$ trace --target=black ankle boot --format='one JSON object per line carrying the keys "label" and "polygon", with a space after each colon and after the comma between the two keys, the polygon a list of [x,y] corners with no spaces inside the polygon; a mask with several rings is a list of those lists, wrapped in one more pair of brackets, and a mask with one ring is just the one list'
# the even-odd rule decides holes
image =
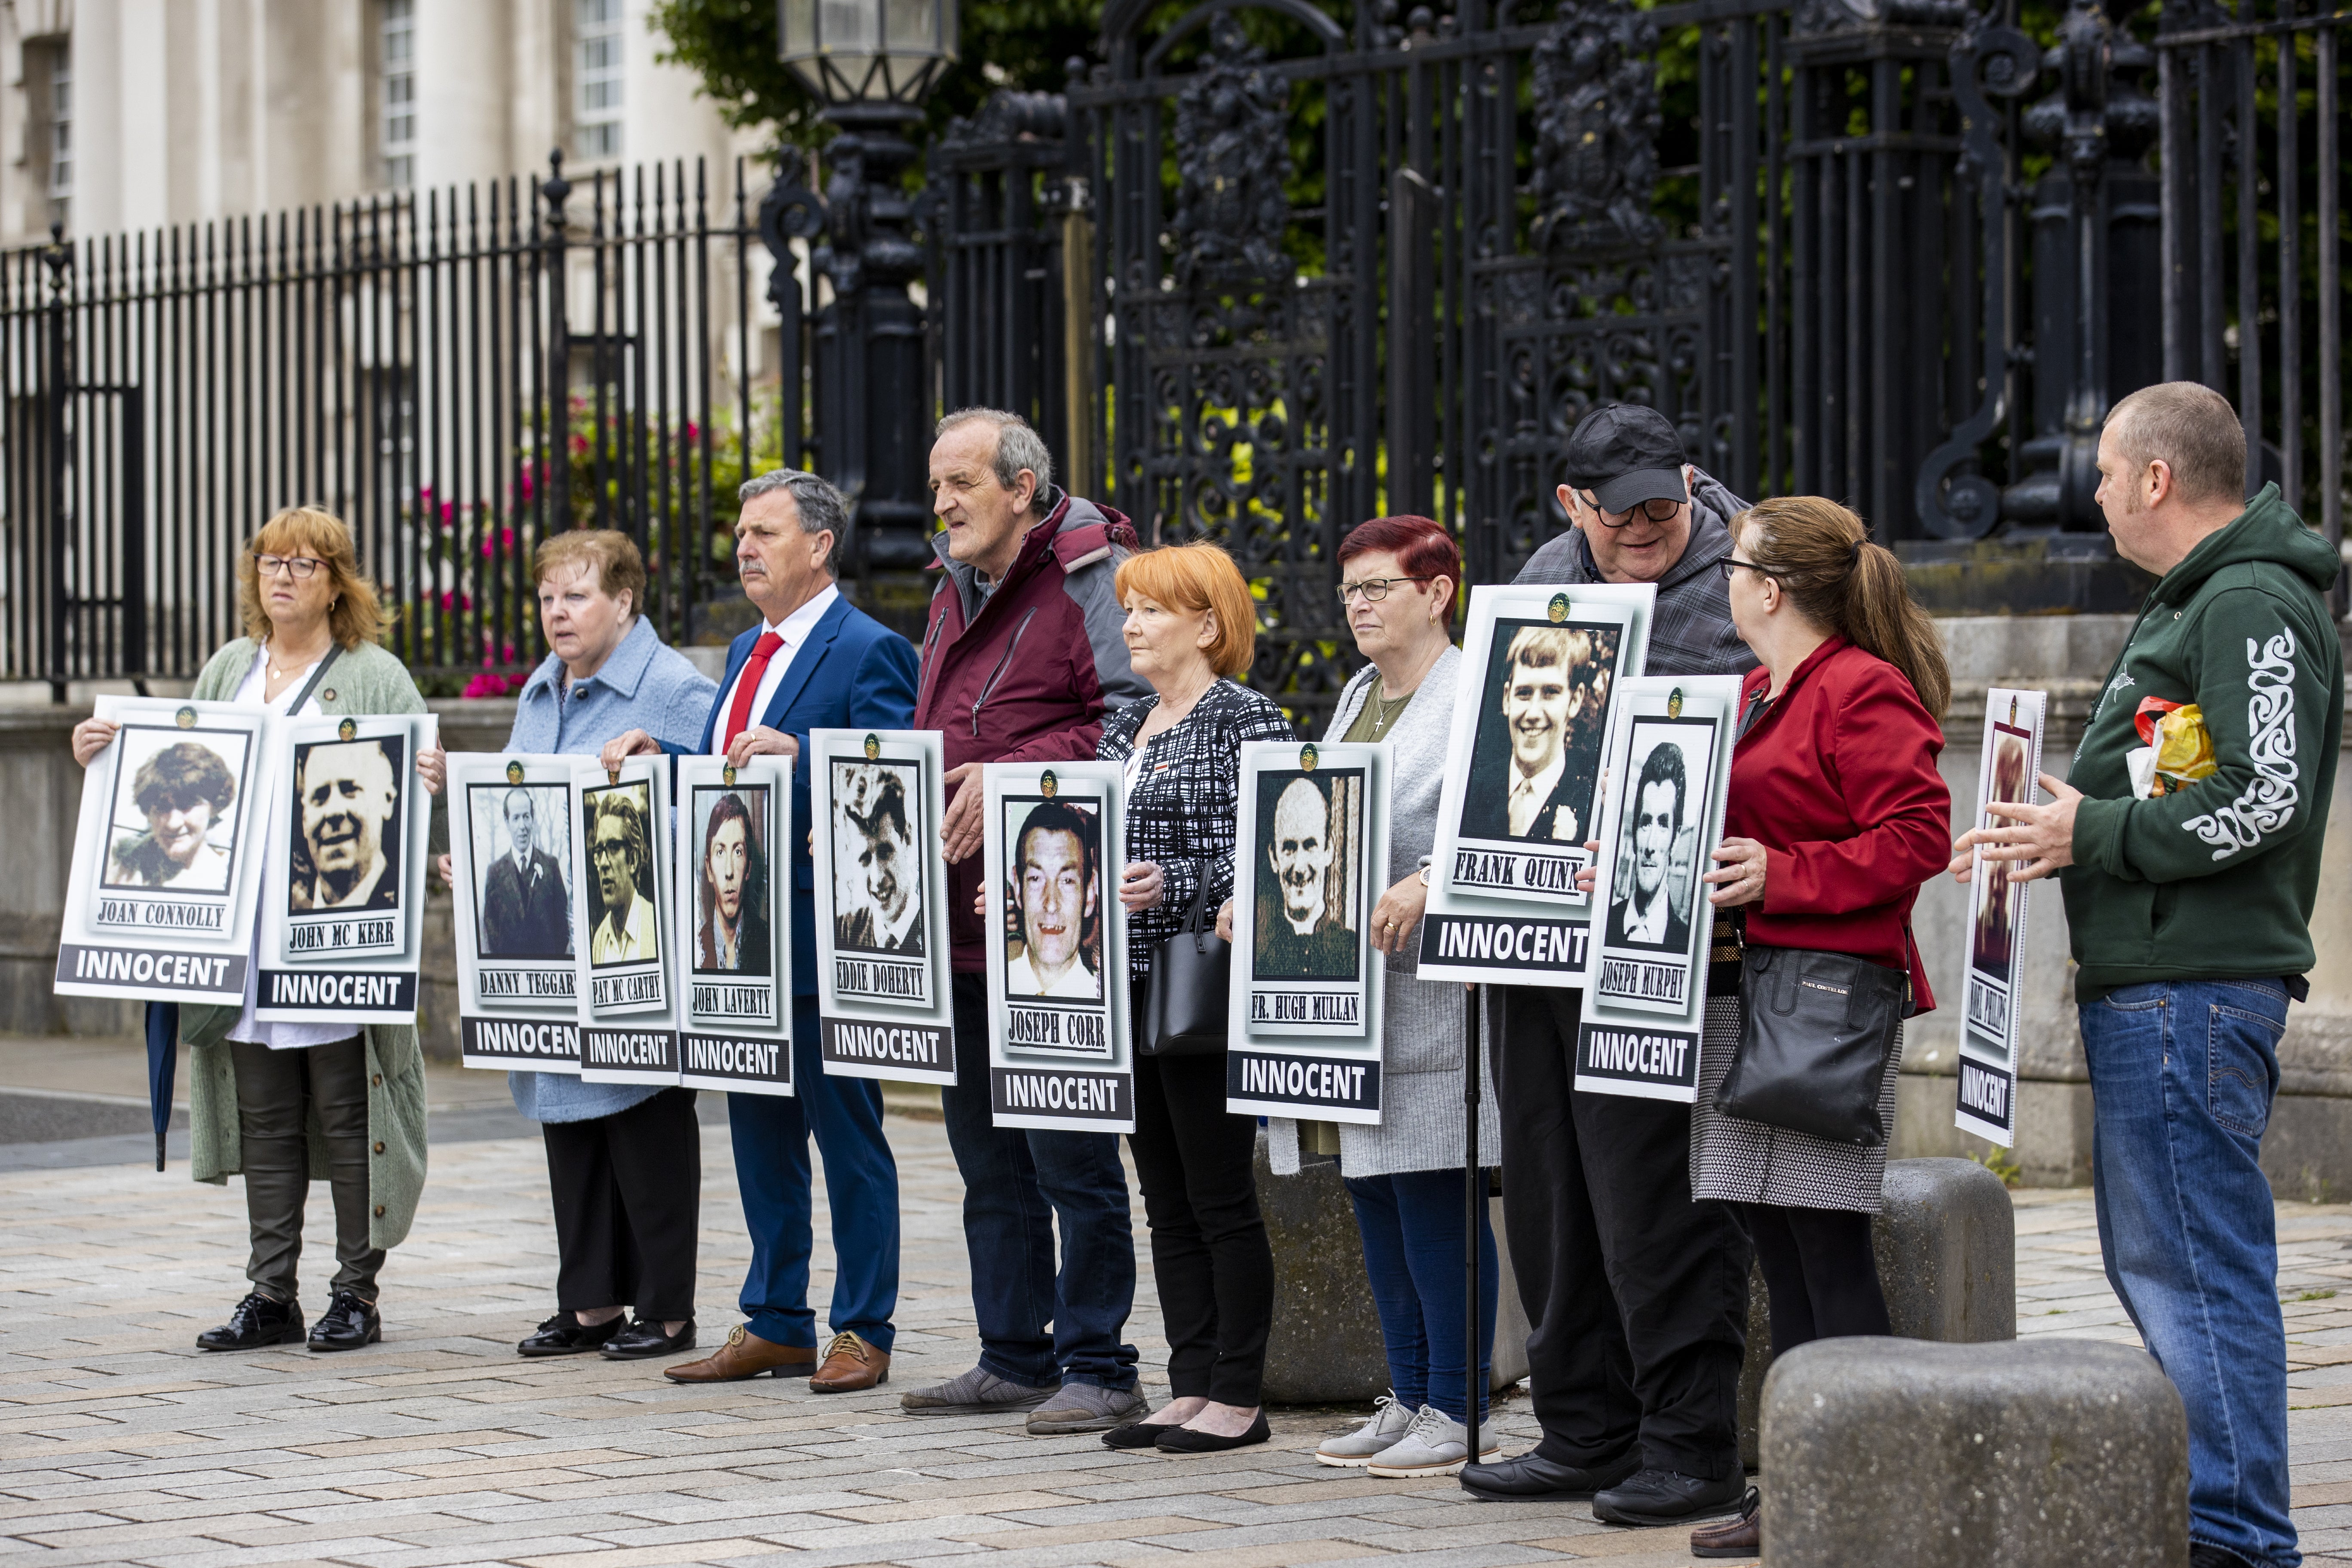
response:
{"label": "black ankle boot", "polygon": [[235,1306],[226,1323],[198,1334],[195,1343],[200,1350],[214,1352],[242,1350],[302,1342],[304,1326],[299,1303],[278,1301],[256,1290],[249,1293]]}

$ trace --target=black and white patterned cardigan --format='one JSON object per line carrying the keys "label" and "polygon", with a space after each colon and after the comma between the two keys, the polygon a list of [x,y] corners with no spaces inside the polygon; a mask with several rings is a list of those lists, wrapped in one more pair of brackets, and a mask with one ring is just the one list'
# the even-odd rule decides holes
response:
{"label": "black and white patterned cardigan", "polygon": [[[1159,905],[1130,917],[1127,926],[1130,974],[1138,982],[1148,974],[1151,948],[1180,929],[1202,877],[1208,879],[1207,917],[1232,894],[1238,803],[1238,749],[1244,741],[1295,741],[1293,729],[1271,700],[1223,678],[1203,695],[1185,718],[1145,742],[1142,772],[1126,804],[1126,860],[1160,865],[1163,873],[1163,894]],[[1135,752],[1134,737],[1160,701],[1156,694],[1106,714],[1097,758],[1125,765]]]}

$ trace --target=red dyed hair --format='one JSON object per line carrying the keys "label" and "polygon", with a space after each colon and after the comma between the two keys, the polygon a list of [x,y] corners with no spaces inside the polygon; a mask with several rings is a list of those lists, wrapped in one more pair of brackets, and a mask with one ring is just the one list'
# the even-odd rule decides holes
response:
{"label": "red dyed hair", "polygon": [[1339,560],[1343,568],[1356,556],[1377,552],[1394,552],[1408,577],[1447,577],[1453,584],[1444,612],[1447,621],[1453,618],[1462,588],[1461,553],[1456,542],[1441,523],[1424,516],[1408,514],[1370,520],[1353,528],[1339,546]]}

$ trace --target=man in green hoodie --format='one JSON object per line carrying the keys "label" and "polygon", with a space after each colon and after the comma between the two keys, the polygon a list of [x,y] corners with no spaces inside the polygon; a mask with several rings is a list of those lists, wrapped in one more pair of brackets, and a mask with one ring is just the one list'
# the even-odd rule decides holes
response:
{"label": "man in green hoodie", "polygon": [[2301,1560],[2289,1510],[2284,1341],[2275,1290],[2274,1206],[2257,1156],[2279,1078],[2276,1048],[2314,956],[2309,933],[2345,705],[2343,655],[2325,595],[2337,579],[2338,555],[2268,487],[2245,502],[2246,449],[2240,417],[2219,394],[2192,383],[2166,383],[2128,395],[2108,415],[2098,450],[2098,499],[2122,556],[2160,577],[2096,701],[2068,782],[2042,776],[2053,805],[1990,807],[2013,824],[1966,835],[1956,847],[1953,872],[1965,881],[1972,849],[2012,863],[2012,881],[2061,873],[2071,931],[2080,1023],[2095,1104],[2094,1191],[2109,1280],[2186,1405],[2189,1435],[2192,1568],[2294,1568]]}

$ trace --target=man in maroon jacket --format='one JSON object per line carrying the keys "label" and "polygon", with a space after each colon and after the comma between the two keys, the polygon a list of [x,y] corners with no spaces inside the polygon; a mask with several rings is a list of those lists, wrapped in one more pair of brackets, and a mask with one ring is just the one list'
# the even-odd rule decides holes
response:
{"label": "man in maroon jacket", "polygon": [[[1124,516],[1054,489],[1045,444],[1017,415],[966,408],[941,420],[929,461],[935,511],[946,527],[934,542],[944,574],[929,606],[914,725],[944,733],[949,803],[941,834],[950,868],[949,911],[958,1082],[942,1092],[948,1134],[966,1190],[964,1218],[981,1351],[974,1368],[945,1383],[904,1394],[901,1406],[918,1415],[1025,1411],[1033,1435],[1108,1430],[1147,1413],[1137,1385],[1137,1350],[1119,1339],[1132,1305],[1135,1270],[1128,1188],[1114,1134],[995,1128],[991,1106],[983,921],[972,910],[982,876],[981,764],[1093,759],[1105,711],[1149,692],[1129,667],[1112,578],[1138,542]],[[1054,1255],[1056,1217],[1064,1247],[1058,1277]]]}

